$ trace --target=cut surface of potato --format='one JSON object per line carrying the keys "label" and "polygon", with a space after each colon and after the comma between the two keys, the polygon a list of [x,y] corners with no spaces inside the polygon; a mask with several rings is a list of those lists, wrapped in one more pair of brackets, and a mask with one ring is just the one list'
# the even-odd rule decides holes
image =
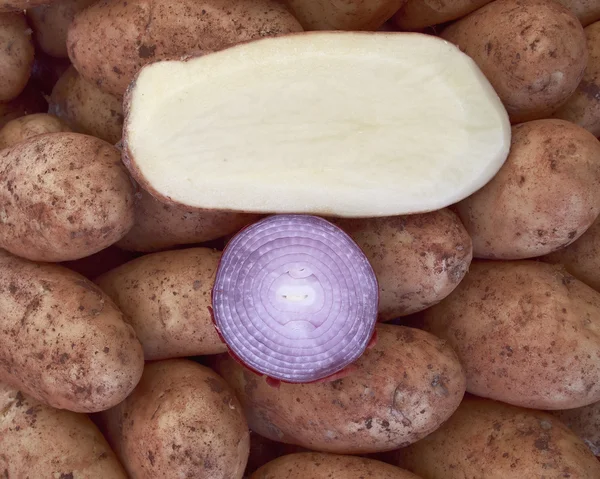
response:
{"label": "cut surface of potato", "polygon": [[260,40],[189,60],[156,62],[143,68],[125,99],[124,160],[141,186],[163,201],[210,209],[275,213],[296,212],[351,217],[387,216],[436,210],[461,200],[487,183],[504,163],[510,146],[510,129],[507,114],[492,87],[472,60],[450,44],[434,37],[419,34],[379,33],[315,32]]}

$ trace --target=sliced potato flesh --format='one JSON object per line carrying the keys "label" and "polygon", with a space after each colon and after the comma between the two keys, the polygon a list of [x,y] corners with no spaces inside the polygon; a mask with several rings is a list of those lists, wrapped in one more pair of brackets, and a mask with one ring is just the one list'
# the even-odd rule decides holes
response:
{"label": "sliced potato flesh", "polygon": [[437,210],[465,198],[490,180],[506,160],[510,144],[510,127],[507,114],[496,94],[474,62],[454,46],[438,38],[421,34],[389,33],[313,32],[302,34],[263,39],[184,61],[161,61],[144,67],[127,94],[124,134],[125,160],[134,176],[146,189],[164,200],[195,207],[269,213],[307,213],[347,217],[387,216]]}

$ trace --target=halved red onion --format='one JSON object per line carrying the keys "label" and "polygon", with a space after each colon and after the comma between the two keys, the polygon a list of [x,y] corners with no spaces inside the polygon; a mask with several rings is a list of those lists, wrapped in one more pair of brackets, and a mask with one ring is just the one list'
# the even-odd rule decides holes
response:
{"label": "halved red onion", "polygon": [[343,369],[361,356],[373,335],[377,319],[378,299],[378,287],[375,274],[365,255],[349,236],[336,226],[319,217],[307,215],[276,215],[264,219],[244,229],[231,240],[224,251],[216,276],[212,300],[215,325],[233,354],[248,367],[272,378],[295,383],[312,382],[329,376]]}

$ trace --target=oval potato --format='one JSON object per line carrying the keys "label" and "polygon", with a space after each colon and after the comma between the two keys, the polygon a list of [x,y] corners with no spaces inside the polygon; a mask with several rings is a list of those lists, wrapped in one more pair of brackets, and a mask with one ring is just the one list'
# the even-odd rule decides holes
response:
{"label": "oval potato", "polygon": [[229,355],[215,357],[213,366],[234,389],[243,406],[251,429],[272,440],[301,446],[316,451],[353,454],[387,451],[415,442],[433,431],[451,415],[462,399],[465,386],[464,373],[454,353],[444,342],[425,331],[380,323],[377,327],[377,342],[353,365],[355,370],[347,376],[333,381],[307,384],[282,384],[276,389],[270,386],[264,378],[248,370]]}
{"label": "oval potato", "polygon": [[470,237],[456,214],[447,209],[443,209],[431,213],[391,217],[341,220],[337,219],[332,220],[351,236],[366,254],[376,274],[379,285],[379,320],[387,321],[423,310],[444,298],[457,286],[467,272],[472,258],[472,246]]}
{"label": "oval potato", "polygon": [[600,2],[597,0],[557,0],[557,1],[573,11],[584,27],[585,27],[596,21],[600,20]]}
{"label": "oval potato", "polygon": [[587,444],[590,449],[596,456],[600,456],[600,401],[584,407],[566,410],[557,411],[553,411],[552,414],[560,419],[565,424],[579,437]]}
{"label": "oval potato", "polygon": [[580,407],[600,400],[600,307],[600,294],[557,267],[536,261],[494,262],[474,261],[467,276],[450,296],[425,312],[425,329],[447,341],[458,355],[467,375],[467,392],[523,407],[554,410]]}
{"label": "oval potato", "polygon": [[558,478],[597,479],[600,475],[600,464],[582,441],[557,419],[546,413],[516,407],[489,400],[472,397],[464,400],[454,415],[439,429],[420,441],[391,455],[390,462],[410,470],[428,479],[455,479],[476,478],[495,479]]}
{"label": "oval potato", "polygon": [[419,479],[418,476],[394,466],[376,460],[358,457],[321,453],[307,452],[287,455],[274,460],[262,467],[249,477],[252,479],[329,479],[333,478],[356,479],[374,478],[379,479]]}
{"label": "oval potato", "polygon": [[41,134],[61,132],[67,132],[72,131],[68,126],[55,116],[43,113],[37,113],[20,117],[9,122],[0,130],[0,149],[7,148],[15,145],[20,142]]}
{"label": "oval potato", "polygon": [[393,23],[399,28],[404,31],[420,30],[428,27],[444,23],[461,18],[491,2],[493,0],[454,0],[450,1],[430,0],[408,0],[397,12],[393,17]]}
{"label": "oval potato", "polygon": [[105,248],[119,240],[132,227],[134,219],[134,188],[120,159],[120,151],[102,140],[89,136],[73,133],[64,132],[41,135],[0,151],[0,170],[4,172],[0,180],[0,247],[25,258],[37,261],[63,261],[77,259],[88,256]]}
{"label": "oval potato", "polygon": [[53,408],[41,403],[10,386],[0,383],[0,470],[5,478],[38,477],[73,478],[78,477],[112,479],[127,479],[127,475],[103,436],[94,424],[86,415]]}
{"label": "oval potato", "polygon": [[146,365],[141,381],[132,394],[119,405],[98,415],[97,420],[110,443],[119,456],[131,479],[147,478],[242,479],[249,452],[249,431],[238,400],[223,379],[207,368],[188,360],[170,360],[150,363]]}
{"label": "oval potato", "polygon": [[143,65],[157,60],[201,54],[222,49],[230,45],[263,37],[303,31],[300,24],[283,5],[275,0],[239,0],[233,3],[226,0],[185,0],[174,2],[167,0],[136,0],[124,2],[117,0],[99,1],[76,16],[69,29],[67,44],[70,59],[82,76],[102,90],[117,96],[122,96],[130,83]]}
{"label": "oval potato", "polygon": [[96,282],[115,302],[128,318],[144,348],[145,360],[153,360],[221,353],[227,350],[226,345],[221,340],[213,324],[210,308],[212,288],[221,253],[207,248],[193,248],[146,255],[129,262],[99,277]]}
{"label": "oval potato", "polygon": [[132,328],[125,323],[123,315],[109,298],[95,285],[80,275],[60,266],[48,264],[37,264],[0,251],[0,380],[53,407],[78,412],[95,412],[114,406],[125,398],[133,389],[141,376],[143,368],[143,350]]}
{"label": "oval potato", "polygon": [[34,59],[34,48],[30,30],[25,17],[22,13],[0,13],[0,102],[7,102],[17,97],[24,89],[30,77]]}
{"label": "oval potato", "polygon": [[455,208],[473,241],[473,253],[475,257],[493,259],[523,259],[544,255],[570,244],[586,231],[600,213],[600,143],[591,133],[572,123],[554,119],[543,119],[513,126],[510,155],[496,176],[482,188],[458,204]]}
{"label": "oval potato", "polygon": [[561,106],[574,92],[583,76],[588,57],[585,34],[579,21],[568,9],[552,0],[496,0],[452,24],[442,32],[441,37],[457,45],[466,53],[473,58],[495,89],[505,106],[512,122],[517,123],[546,117]]}

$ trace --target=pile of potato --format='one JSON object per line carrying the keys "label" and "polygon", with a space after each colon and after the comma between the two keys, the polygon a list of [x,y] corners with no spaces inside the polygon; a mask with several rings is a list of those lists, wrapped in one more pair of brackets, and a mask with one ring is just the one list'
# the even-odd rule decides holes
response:
{"label": "pile of potato", "polygon": [[[600,478],[600,395],[600,140],[600,0],[387,0],[328,2],[313,0],[0,0],[0,478],[116,478],[305,479]],[[498,174],[476,193],[449,208],[411,216],[351,219],[329,218],[352,237],[369,258],[380,284],[378,339],[341,379],[307,384],[272,384],[231,358],[213,325],[210,311],[212,284],[226,239],[262,216],[242,212],[201,210],[161,202],[135,184],[121,159],[120,142],[124,120],[123,97],[139,70],[149,62],[206,54],[267,36],[298,34],[312,30],[402,31],[441,36],[471,56],[496,90],[513,123],[511,153]]]}

